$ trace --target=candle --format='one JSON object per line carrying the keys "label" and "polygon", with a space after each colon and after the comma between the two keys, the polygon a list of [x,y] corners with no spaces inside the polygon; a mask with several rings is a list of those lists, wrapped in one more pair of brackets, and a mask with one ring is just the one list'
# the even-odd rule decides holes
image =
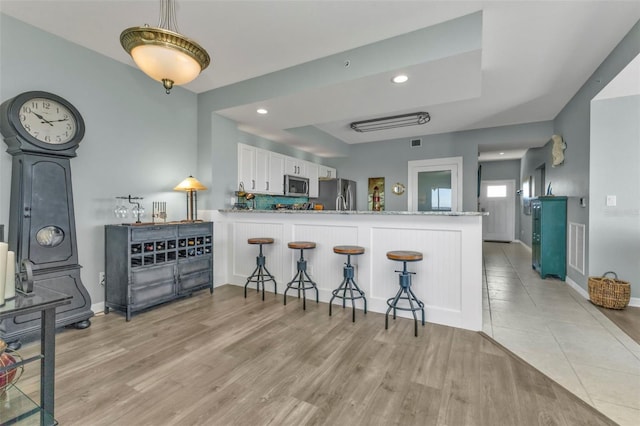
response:
{"label": "candle", "polygon": [[5,281],[6,279],[5,288],[5,299],[11,299],[15,297],[15,271],[16,265],[15,256],[15,252],[8,250],[6,258],[6,274]]}
{"label": "candle", "polygon": [[8,244],[0,241],[0,305],[4,304],[5,298],[6,269],[6,265],[8,249]]}

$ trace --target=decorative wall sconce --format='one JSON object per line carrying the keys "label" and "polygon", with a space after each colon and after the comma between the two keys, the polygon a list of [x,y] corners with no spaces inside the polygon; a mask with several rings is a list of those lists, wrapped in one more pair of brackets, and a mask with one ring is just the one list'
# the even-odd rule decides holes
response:
{"label": "decorative wall sconce", "polygon": [[402,195],[405,191],[405,185],[399,182],[396,182],[392,187],[392,192],[397,195]]}
{"label": "decorative wall sconce", "polygon": [[208,188],[203,185],[195,178],[193,176],[189,176],[173,189],[179,191],[186,191],[187,201],[187,221],[197,221],[197,190],[205,190]]}

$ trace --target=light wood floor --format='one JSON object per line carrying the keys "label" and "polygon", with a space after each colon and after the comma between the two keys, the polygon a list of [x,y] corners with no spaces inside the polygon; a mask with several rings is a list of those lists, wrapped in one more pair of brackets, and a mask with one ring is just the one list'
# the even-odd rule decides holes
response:
{"label": "light wood floor", "polygon": [[[611,421],[480,333],[429,324],[419,330],[419,338],[413,337],[413,321],[399,318],[385,331],[383,314],[357,312],[356,323],[352,324],[350,310],[334,309],[334,317],[328,317],[328,304],[308,303],[306,313],[294,297],[283,307],[281,295],[268,294],[264,303],[253,290],[244,300],[241,287],[225,286],[216,288],[212,297],[208,291],[134,316],[128,324],[118,312],[94,318],[88,330],[66,330],[57,334],[56,397],[56,417],[62,425],[339,425],[613,425]],[[29,370],[20,385],[35,393],[37,380]]]}

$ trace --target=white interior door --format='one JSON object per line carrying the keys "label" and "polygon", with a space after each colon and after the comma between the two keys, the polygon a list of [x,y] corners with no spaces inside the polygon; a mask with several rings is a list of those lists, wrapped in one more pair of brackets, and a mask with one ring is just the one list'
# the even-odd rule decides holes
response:
{"label": "white interior door", "polygon": [[483,240],[496,241],[513,241],[515,233],[515,180],[495,180],[487,181],[483,180],[481,183],[481,191],[479,201],[479,207],[480,211],[489,212],[489,215],[483,217]]}

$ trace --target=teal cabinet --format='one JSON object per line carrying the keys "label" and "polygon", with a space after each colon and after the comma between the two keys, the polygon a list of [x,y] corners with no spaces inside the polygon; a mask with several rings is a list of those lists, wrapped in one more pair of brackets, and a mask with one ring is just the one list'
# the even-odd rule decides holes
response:
{"label": "teal cabinet", "polygon": [[536,198],[531,200],[532,218],[532,267],[539,273],[542,278],[552,275],[557,277],[564,281],[566,277],[566,240],[567,218],[567,197],[548,196]]}

